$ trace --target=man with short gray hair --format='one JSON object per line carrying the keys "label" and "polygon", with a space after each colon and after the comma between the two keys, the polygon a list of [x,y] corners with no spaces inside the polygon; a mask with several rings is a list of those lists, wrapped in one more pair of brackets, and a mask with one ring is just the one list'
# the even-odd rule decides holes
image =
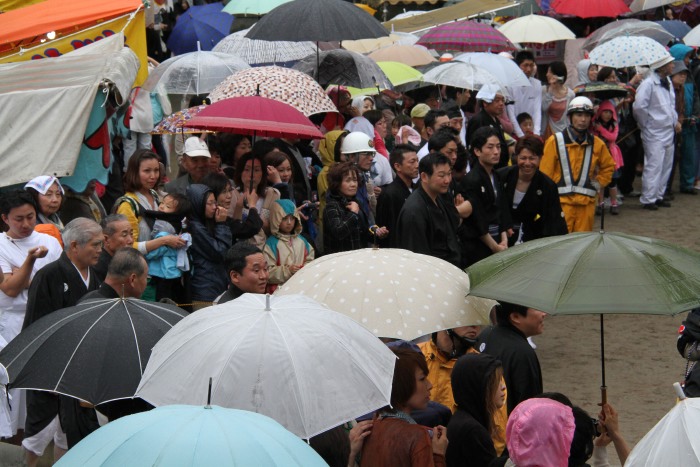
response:
{"label": "man with short gray hair", "polygon": [[126,246],[131,246],[133,243],[133,238],[132,227],[125,215],[118,214],[112,214],[102,219],[100,224],[104,238],[103,249],[97,264],[93,267],[100,281],[104,281],[110,262],[116,251]]}
{"label": "man with short gray hair", "polygon": [[97,290],[88,293],[80,301],[94,299],[127,298],[140,298],[146,288],[148,275],[148,266],[144,255],[134,248],[126,246],[116,251],[113,256],[109,265],[106,277],[104,281]]}

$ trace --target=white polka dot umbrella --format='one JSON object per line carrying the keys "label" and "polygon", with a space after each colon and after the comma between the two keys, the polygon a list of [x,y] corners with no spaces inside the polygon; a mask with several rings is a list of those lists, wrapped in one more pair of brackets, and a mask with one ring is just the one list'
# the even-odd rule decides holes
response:
{"label": "white polka dot umbrella", "polygon": [[616,68],[651,65],[665,58],[670,56],[666,48],[654,40],[647,37],[639,36],[619,36],[597,46],[591,51],[589,58],[592,63],[598,65]]}
{"label": "white polka dot umbrella", "polygon": [[399,249],[369,249],[364,249],[327,255],[313,261],[298,272],[277,291],[275,295],[302,294],[314,299],[362,324],[377,336],[410,340],[437,331],[465,325],[487,325],[490,310],[496,302],[467,295],[469,291],[469,277],[458,268],[440,259]]}

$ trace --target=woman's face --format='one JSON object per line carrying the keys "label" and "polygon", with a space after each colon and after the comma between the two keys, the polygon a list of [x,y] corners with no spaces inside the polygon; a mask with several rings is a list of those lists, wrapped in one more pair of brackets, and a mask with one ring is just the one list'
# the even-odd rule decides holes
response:
{"label": "woman's face", "polygon": [[235,148],[234,153],[233,159],[235,164],[241,156],[251,151],[252,147],[250,142],[247,138],[243,138]]}
{"label": "woman's face", "polygon": [[416,388],[412,396],[407,402],[407,409],[409,412],[415,410],[421,410],[426,408],[428,403],[430,400],[430,393],[432,386],[425,373],[420,368],[416,368],[415,372],[416,384]]}
{"label": "woman's face", "polygon": [[387,125],[386,120],[382,118],[382,119],[378,120],[376,124],[375,123],[374,128],[382,139],[386,137],[387,131]]}
{"label": "woman's face", "polygon": [[32,234],[36,225],[36,211],[33,205],[29,204],[25,204],[9,210],[8,215],[2,215],[2,219],[9,227],[7,234],[11,239],[20,239],[28,237]]}
{"label": "woman's face", "polygon": [[496,391],[493,395],[493,400],[494,404],[498,409],[502,408],[505,404],[506,400],[506,387],[504,381],[502,377],[502,369],[496,369],[496,376],[499,380]]}
{"label": "woman's face", "polygon": [[546,73],[546,77],[548,85],[553,85],[559,83],[559,81],[557,77],[552,73],[551,69],[548,69]]}
{"label": "woman's face", "polygon": [[38,193],[39,211],[45,216],[49,216],[55,214],[59,210],[63,196],[61,190],[56,181],[49,188],[45,194]]}
{"label": "woman's face", "polygon": [[363,104],[363,106],[361,112],[362,113],[364,114],[366,112],[374,109],[374,105],[371,99],[364,99]]}
{"label": "woman's face", "polygon": [[220,193],[216,199],[218,205],[228,210],[231,204],[233,191],[231,184],[227,184],[224,190]]}
{"label": "woman's face", "polygon": [[209,219],[213,219],[216,211],[217,203],[213,193],[209,193],[207,196],[205,206],[205,218]]}
{"label": "woman's face", "polygon": [[601,121],[606,123],[610,121],[611,120],[613,115],[611,110],[605,110],[601,112],[600,117]]}
{"label": "woman's face", "polygon": [[588,77],[590,81],[597,81],[598,70],[598,66],[596,65],[591,65],[588,69]]}
{"label": "woman's face", "polygon": [[284,183],[289,183],[292,177],[292,169],[289,160],[285,159],[280,165],[276,167],[279,173],[281,181]]}
{"label": "woman's face", "polygon": [[612,72],[607,78],[606,76],[605,82],[614,83],[618,83],[618,78],[616,74],[616,73]]}
{"label": "woman's face", "polygon": [[139,178],[142,190],[149,190],[154,188],[159,180],[160,174],[159,163],[157,159],[154,158],[141,161],[139,168]]}
{"label": "woman's face", "polygon": [[350,172],[344,175],[343,180],[340,187],[340,194],[347,198],[351,198],[355,196],[357,192],[358,186],[356,175],[354,172]]}
{"label": "woman's face", "polygon": [[523,148],[517,156],[517,162],[518,168],[520,173],[526,175],[533,175],[538,170],[540,161],[540,157],[539,157],[531,151],[529,149]]}
{"label": "woman's face", "polygon": [[210,152],[211,156],[209,160],[209,164],[210,172],[217,172],[221,166],[221,157],[219,153],[217,152]]}
{"label": "woman's face", "polygon": [[243,185],[244,190],[246,191],[250,189],[251,179],[251,173],[252,171],[253,181],[252,183],[254,191],[260,183],[262,176],[262,168],[261,163],[258,159],[255,159],[247,161],[241,174],[241,181]]}

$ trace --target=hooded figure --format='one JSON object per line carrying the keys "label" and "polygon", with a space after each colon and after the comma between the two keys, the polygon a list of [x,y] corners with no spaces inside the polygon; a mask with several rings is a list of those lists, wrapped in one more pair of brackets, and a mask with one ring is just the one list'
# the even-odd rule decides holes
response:
{"label": "hooded figure", "polygon": [[497,456],[491,436],[492,418],[487,407],[492,406],[495,396],[491,382],[494,378],[494,374],[501,366],[501,362],[492,356],[485,354],[466,354],[457,360],[451,375],[452,389],[457,408],[450,421],[447,428],[447,436],[450,441],[446,454],[447,466],[481,466],[488,465]]}
{"label": "hooded figure", "polygon": [[215,215],[210,218],[206,217],[207,201],[211,199],[215,200],[213,192],[208,186],[200,184],[192,184],[187,189],[186,193],[192,207],[188,221],[192,239],[192,245],[190,249],[192,260],[192,270],[191,287],[193,300],[211,302],[228,288],[228,275],[224,263],[224,256],[226,252],[232,245],[232,237],[231,230],[225,222],[215,222]]}
{"label": "hooded figure", "polygon": [[577,85],[590,83],[592,81],[589,77],[589,71],[590,67],[596,65],[592,65],[591,61],[587,59],[582,59],[584,60],[579,61],[577,65],[578,77]]}
{"label": "hooded figure", "polygon": [[[271,235],[267,240],[263,251],[269,270],[268,293],[272,293],[278,286],[289,280],[298,269],[314,259],[314,250],[305,238],[300,235],[302,231],[301,218],[292,201],[284,199],[274,201],[270,209],[270,223]],[[288,215],[294,217],[294,225],[290,233],[284,233],[280,230],[280,226]]]}
{"label": "hooded figure", "polygon": [[324,138],[319,145],[319,153],[323,166],[317,178],[317,190],[320,203],[320,210],[319,222],[322,226],[322,215],[325,204],[326,192],[328,188],[327,174],[333,164],[340,161],[340,157],[339,146],[336,151],[337,143],[340,137],[349,133],[344,130],[334,130],[325,134]]}
{"label": "hooded figure", "polygon": [[[616,170],[624,165],[622,154],[620,149],[616,143],[619,132],[618,116],[614,103],[608,100],[601,102],[593,119],[594,124],[597,123],[600,125],[594,125],[593,133],[601,138],[605,142],[614,161]],[[612,112],[612,120],[605,126],[600,119],[602,112],[606,110]]]}

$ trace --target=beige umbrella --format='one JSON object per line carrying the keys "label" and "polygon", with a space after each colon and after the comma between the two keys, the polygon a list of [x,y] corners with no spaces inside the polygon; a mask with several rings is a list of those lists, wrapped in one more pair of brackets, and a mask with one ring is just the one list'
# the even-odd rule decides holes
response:
{"label": "beige umbrella", "polygon": [[525,16],[514,19],[508,22],[499,28],[499,31],[507,37],[511,42],[524,43],[544,43],[561,40],[567,40],[576,38],[575,34],[560,22],[553,18],[547,16],[530,14]]}
{"label": "beige umbrella", "polygon": [[413,67],[425,65],[437,61],[428,51],[425,47],[412,45],[394,45],[383,48],[369,54],[368,56],[375,61],[396,61]]}
{"label": "beige umbrella", "polygon": [[299,271],[277,291],[275,295],[302,294],[314,299],[362,324],[377,336],[410,340],[436,331],[469,325],[485,325],[489,323],[488,316],[495,301],[468,296],[469,288],[469,277],[458,268],[440,259],[400,249],[373,249],[369,248],[328,255],[313,261]]}
{"label": "beige umbrella", "polygon": [[388,37],[384,37],[344,41],[341,44],[344,49],[360,53],[367,54],[382,48],[394,45],[411,45],[418,41],[419,37],[409,33],[391,33]]}

